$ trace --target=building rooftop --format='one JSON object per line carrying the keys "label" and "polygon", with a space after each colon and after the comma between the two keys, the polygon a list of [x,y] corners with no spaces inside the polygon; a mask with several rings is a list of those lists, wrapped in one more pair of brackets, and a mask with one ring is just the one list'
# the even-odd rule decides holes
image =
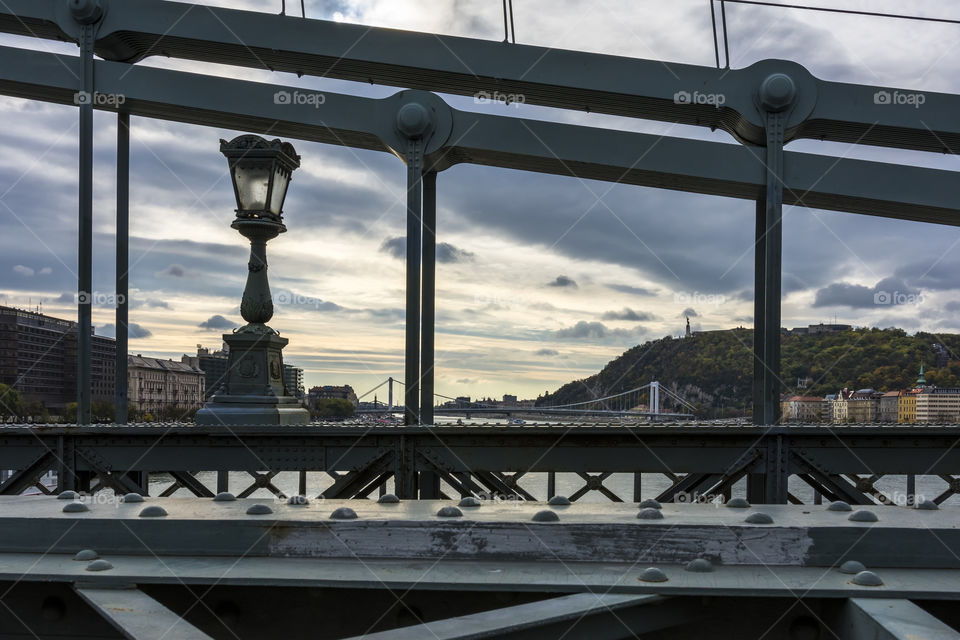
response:
{"label": "building rooftop", "polygon": [[145,357],[139,354],[128,356],[128,366],[162,370],[177,372],[204,373],[198,368],[182,362],[176,362],[172,360],[166,360],[150,357]]}

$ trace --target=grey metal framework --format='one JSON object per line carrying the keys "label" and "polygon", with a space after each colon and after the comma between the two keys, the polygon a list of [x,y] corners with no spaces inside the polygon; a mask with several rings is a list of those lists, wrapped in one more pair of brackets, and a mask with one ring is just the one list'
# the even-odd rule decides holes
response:
{"label": "grey metal framework", "polygon": [[[915,496],[915,476],[939,476],[947,485],[939,494],[925,497],[939,504],[960,491],[960,426],[846,426],[732,427],[680,424],[629,427],[598,424],[535,426],[417,427],[311,426],[246,428],[241,433],[227,428],[151,425],[71,427],[0,427],[0,468],[20,470],[0,485],[0,494],[19,494],[32,487],[49,492],[38,480],[48,471],[56,471],[60,482],[55,491],[111,489],[116,493],[147,492],[150,474],[170,473],[171,482],[161,493],[166,496],[183,487],[197,497],[212,497],[216,491],[232,490],[244,497],[262,488],[281,496],[272,480],[279,472],[300,472],[300,493],[306,493],[306,472],[326,472],[334,481],[319,497],[334,499],[365,498],[385,493],[389,481],[400,498],[442,498],[440,484],[423,485],[425,476],[435,474],[458,495],[499,495],[505,499],[548,500],[556,494],[555,473],[577,473],[583,480],[583,487],[569,497],[575,500],[591,490],[613,501],[641,501],[641,473],[664,474],[671,483],[655,497],[664,502],[689,500],[692,496],[729,497],[735,484],[746,479],[744,496],[753,503],[801,503],[788,489],[793,476],[821,497],[862,505],[894,504],[895,499],[875,486],[884,475],[906,476],[900,495]],[[617,495],[602,483],[613,473],[634,473],[633,495]],[[518,483],[525,474],[548,472],[545,494],[533,495]],[[216,487],[206,485],[195,477],[199,471],[218,472]],[[229,486],[229,471],[248,473],[247,485]]]}
{"label": "grey metal framework", "polygon": [[[473,163],[757,200],[755,325],[755,422],[774,425],[779,408],[778,397],[782,204],[956,225],[955,172],[783,151],[786,142],[806,138],[945,153],[960,149],[959,96],[925,92],[922,120],[911,104],[886,104],[875,95],[909,93],[897,89],[821,81],[795,62],[769,59],[737,71],[383,29],[153,0],[113,1],[8,0],[0,10],[0,31],[83,44],[80,58],[1,47],[0,93],[73,105],[77,92],[124,95],[123,113],[212,126],[219,126],[394,153],[408,165],[406,404],[407,424],[421,423],[421,383],[432,390],[433,252],[423,251],[423,279],[418,257],[424,223],[435,232],[435,174],[457,163]],[[522,94],[528,103],[724,129],[743,145],[731,145],[456,111],[429,90],[464,95],[495,92]],[[388,99],[371,99],[325,92],[323,106],[276,104],[272,95],[285,87],[131,65],[147,57],[159,55],[407,87]],[[81,103],[80,186],[80,292],[87,291],[90,256],[92,131],[86,132],[93,108],[116,109],[109,101]],[[89,344],[80,347],[79,421],[88,423],[89,385],[83,365]],[[725,96],[721,109],[681,98],[696,92]],[[80,323],[88,322],[89,305],[80,305]]]}
{"label": "grey metal framework", "polygon": [[[804,138],[953,154],[960,148],[960,96],[925,92],[922,121],[913,107],[878,99],[903,90],[823,81],[791,61],[766,60],[735,71],[278,16],[155,0],[5,0],[0,3],[0,32],[78,43],[79,57],[0,46],[0,94],[79,106],[79,427],[16,426],[0,429],[0,469],[16,470],[0,487],[0,495],[51,491],[38,481],[46,471],[57,470],[60,496],[0,496],[0,635],[54,637],[342,637],[350,634],[384,638],[566,637],[737,638],[749,637],[956,638],[960,623],[950,600],[960,597],[956,511],[940,505],[960,490],[960,427],[778,427],[782,204],[950,225],[960,224],[956,172],[785,151],[787,142]],[[407,165],[407,317],[404,427],[368,429],[320,426],[230,429],[176,425],[126,425],[126,389],[117,390],[117,426],[90,427],[90,304],[92,221],[93,112],[95,108],[118,112],[117,291],[127,292],[130,115],[233,129],[392,153]],[[435,243],[438,174],[461,162],[746,199],[756,201],[754,427],[656,426],[432,427]],[[722,129],[740,144],[725,144],[458,111],[433,92],[457,95],[522,94],[526,103]],[[385,100],[325,92],[323,105],[276,104],[274,93],[295,88],[136,65],[152,54],[401,87]],[[746,493],[723,506],[660,504],[590,506],[576,501],[590,491],[628,502],[603,484],[615,472],[634,473],[633,502],[641,499],[642,473],[665,473],[672,484],[658,496],[665,504],[682,494],[732,496],[734,484],[745,479]],[[886,474],[903,475],[912,496],[917,475],[939,475],[948,488],[918,508],[857,510],[849,506],[891,503],[875,483]],[[299,495],[307,492],[306,473],[327,473],[334,483],[320,495],[286,501],[272,481],[280,471],[300,471]],[[164,496],[185,487],[195,499],[145,498],[151,472],[171,474]],[[791,477],[837,504],[789,506]],[[118,381],[126,361],[126,296],[117,308]],[[518,483],[525,473],[548,473],[546,496],[533,496]],[[557,496],[556,473],[576,472],[585,484],[569,496]],[[105,488],[127,496],[106,507],[81,494]],[[230,496],[230,471],[249,473],[251,483]],[[687,99],[696,92],[725,96],[722,108]],[[520,499],[498,507],[475,500],[477,494]],[[217,471],[217,499],[196,472]],[[278,498],[270,503],[246,498],[264,489]],[[125,101],[94,100],[97,94],[123,94]]]}

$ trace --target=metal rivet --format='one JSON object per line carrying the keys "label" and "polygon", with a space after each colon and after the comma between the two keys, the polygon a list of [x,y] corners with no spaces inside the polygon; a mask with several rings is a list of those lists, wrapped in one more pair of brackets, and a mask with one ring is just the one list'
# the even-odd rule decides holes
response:
{"label": "metal rivet", "polygon": [[847,512],[852,511],[852,507],[848,503],[844,501],[833,501],[827,508],[828,511]]}
{"label": "metal rivet", "polygon": [[306,496],[296,495],[288,497],[287,504],[291,506],[309,506],[309,500]]}
{"label": "metal rivet", "polygon": [[865,570],[856,574],[852,580],[853,583],[860,586],[880,586],[884,584],[881,578],[876,574],[869,570]]}
{"label": "metal rivet", "polygon": [[401,502],[397,496],[393,494],[388,493],[381,496],[378,500],[378,504],[397,504]]}
{"label": "metal rivet", "polygon": [[77,513],[90,511],[87,505],[81,502],[72,502],[65,505],[62,510],[65,513]]}
{"label": "metal rivet", "polygon": [[932,500],[928,499],[924,499],[916,504],[916,508],[922,510],[939,510],[939,505]]}
{"label": "metal rivet", "polygon": [[553,506],[570,506],[571,502],[568,497],[560,495],[556,495],[548,500],[548,505]]}
{"label": "metal rivet", "polygon": [[165,517],[168,515],[166,510],[162,507],[158,505],[152,505],[147,507],[146,507],[139,513],[139,517]]}
{"label": "metal rivet", "polygon": [[556,512],[549,510],[543,510],[536,513],[532,518],[533,521],[538,522],[556,522],[560,520],[559,516]]}
{"label": "metal rivet", "polygon": [[438,517],[460,517],[463,515],[462,511],[458,508],[454,506],[445,506],[438,511],[437,514]]}
{"label": "metal rivet", "polygon": [[90,549],[85,549],[78,552],[73,558],[73,560],[78,561],[87,561],[94,560],[99,558],[99,554],[95,551]]}
{"label": "metal rivet", "polygon": [[100,558],[89,563],[85,568],[86,571],[95,571],[93,572],[109,570],[113,568],[113,565],[109,562]]}
{"label": "metal rivet", "polygon": [[865,570],[867,568],[861,562],[854,560],[848,560],[839,567],[839,572],[847,574],[857,574]]}
{"label": "metal rivet", "polygon": [[82,24],[92,24],[98,21],[103,15],[103,9],[100,0],[69,0],[68,3],[69,8],[75,20]]}
{"label": "metal rivet", "polygon": [[74,500],[80,498],[77,492],[71,490],[67,490],[59,493],[57,498],[63,500]]}
{"label": "metal rivet", "polygon": [[687,563],[684,569],[685,571],[699,573],[708,573],[714,571],[714,567],[709,560],[702,558],[697,558]]}
{"label": "metal rivet", "polygon": [[134,492],[126,493],[122,498],[122,502],[127,503],[141,503],[145,500],[142,495]]}
{"label": "metal rivet", "polygon": [[859,510],[849,515],[848,520],[856,522],[877,522],[878,518],[874,512],[867,510]]}
{"label": "metal rivet", "polygon": [[258,503],[251,506],[246,510],[246,514],[251,515],[265,515],[273,513],[272,509],[267,505]]}
{"label": "metal rivet", "polygon": [[357,519],[357,515],[355,511],[351,508],[347,507],[340,507],[333,511],[331,515],[330,514],[330,519],[342,520],[346,520]]}
{"label": "metal rivet", "polygon": [[640,510],[637,515],[637,519],[663,519],[663,515],[659,509],[647,507]]}
{"label": "metal rivet", "polygon": [[646,582],[666,582],[668,579],[665,573],[657,567],[649,567],[642,572],[638,579],[638,580]]}
{"label": "metal rivet", "polygon": [[639,503],[638,507],[642,509],[647,508],[657,509],[661,509],[662,507],[661,503],[655,499],[650,498],[646,499]]}
{"label": "metal rivet", "polygon": [[772,112],[777,112],[782,111],[792,104],[796,97],[797,91],[796,86],[792,79],[787,75],[782,73],[774,73],[763,80],[759,92],[760,101],[765,109]]}
{"label": "metal rivet", "polygon": [[461,499],[458,505],[460,507],[480,507],[482,503],[478,498],[472,496],[468,496]]}
{"label": "metal rivet", "polygon": [[756,512],[749,515],[745,520],[745,522],[753,524],[771,524],[774,522],[772,517],[768,514],[760,512]]}
{"label": "metal rivet", "polygon": [[236,497],[232,493],[228,492],[221,492],[217,493],[213,500],[219,502],[226,502],[235,501]]}
{"label": "metal rivet", "polygon": [[401,133],[410,138],[419,138],[431,127],[431,115],[427,108],[423,105],[417,102],[412,102],[403,105],[399,110],[397,114],[397,127]]}
{"label": "metal rivet", "polygon": [[735,497],[726,502],[726,506],[730,508],[750,508],[751,504],[744,498],[740,497]]}

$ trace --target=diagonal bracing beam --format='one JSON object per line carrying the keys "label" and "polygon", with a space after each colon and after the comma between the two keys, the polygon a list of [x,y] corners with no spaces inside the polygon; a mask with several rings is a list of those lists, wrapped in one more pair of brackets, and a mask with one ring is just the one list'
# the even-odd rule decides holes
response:
{"label": "diagonal bracing beam", "polygon": [[838,636],[848,640],[956,640],[960,634],[952,628],[910,601],[898,599],[851,598],[844,604]]}
{"label": "diagonal bracing beam", "polygon": [[437,640],[522,639],[532,640],[562,638],[569,640],[610,640],[636,637],[643,634],[688,623],[696,618],[695,604],[653,595],[624,595],[605,592],[567,595],[541,601],[431,622],[362,636],[367,640],[421,640],[428,638]]}
{"label": "diagonal bracing beam", "polygon": [[128,640],[151,640],[159,638],[175,638],[183,640],[207,640],[212,637],[205,634],[172,611],[140,590],[132,588],[100,588],[84,586],[75,586],[75,591]]}

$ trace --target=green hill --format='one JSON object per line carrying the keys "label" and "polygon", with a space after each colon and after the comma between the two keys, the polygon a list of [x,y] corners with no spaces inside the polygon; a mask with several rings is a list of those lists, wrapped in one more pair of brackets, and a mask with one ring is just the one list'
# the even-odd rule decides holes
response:
{"label": "green hill", "polygon": [[[551,405],[578,402],[633,389],[655,380],[677,392],[697,407],[700,417],[720,417],[749,414],[752,398],[753,357],[752,352],[753,333],[750,328],[696,333],[688,338],[664,338],[633,347],[609,363],[597,375],[567,383],[554,392],[538,398],[537,405]],[[914,383],[922,361],[925,367],[927,383],[943,387],[960,387],[960,360],[953,359],[960,351],[960,335],[919,333],[911,336],[901,329],[877,329],[873,328],[809,335],[782,333],[782,392],[818,396],[836,392],[844,387],[854,389],[869,388],[884,391],[908,388]],[[797,389],[797,379],[811,378],[805,389]],[[662,398],[664,409],[677,408]]]}

